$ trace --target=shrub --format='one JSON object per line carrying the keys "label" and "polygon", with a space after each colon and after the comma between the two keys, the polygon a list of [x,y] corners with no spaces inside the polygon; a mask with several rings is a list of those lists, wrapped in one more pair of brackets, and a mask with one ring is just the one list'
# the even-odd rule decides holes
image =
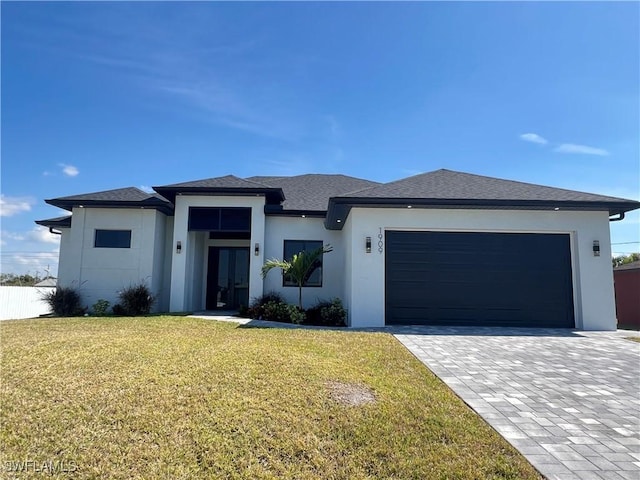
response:
{"label": "shrub", "polygon": [[84,314],[86,309],[82,307],[80,294],[74,288],[68,287],[57,287],[56,289],[45,293],[42,295],[42,299],[47,303],[51,310],[51,312],[57,316],[76,316]]}
{"label": "shrub", "polygon": [[110,305],[109,301],[103,299],[99,299],[92,307],[91,310],[94,316],[106,316]]}
{"label": "shrub", "polygon": [[141,283],[136,285],[129,286],[118,293],[120,304],[114,305],[113,310],[114,314],[119,315],[135,316],[149,314],[156,299],[155,298],[147,286]]}
{"label": "shrub", "polygon": [[[248,309],[249,318],[288,323],[300,324],[305,322],[306,316],[304,311],[299,309],[299,307],[292,305],[280,300],[270,300],[262,304],[256,303]],[[278,294],[276,297],[281,298]]]}
{"label": "shrub", "polygon": [[245,310],[241,309],[239,313],[240,316],[247,317],[253,319],[259,319],[264,317],[264,306],[268,303],[278,303],[282,304],[286,303],[283,298],[282,295],[276,292],[270,292],[254,299],[249,307]]}
{"label": "shrub", "polygon": [[301,324],[305,323],[306,319],[306,315],[305,311],[300,309],[298,306],[292,305],[288,305],[289,309],[289,314],[291,323],[296,324]]}
{"label": "shrub", "polygon": [[272,291],[254,299],[251,306],[262,306],[266,304],[271,302],[282,303],[286,303],[284,299],[280,293],[274,292]]}
{"label": "shrub", "polygon": [[346,321],[347,313],[342,304],[341,300],[339,298],[335,298],[330,301],[321,301],[314,306],[307,310],[307,323],[312,325],[333,326],[346,326]]}

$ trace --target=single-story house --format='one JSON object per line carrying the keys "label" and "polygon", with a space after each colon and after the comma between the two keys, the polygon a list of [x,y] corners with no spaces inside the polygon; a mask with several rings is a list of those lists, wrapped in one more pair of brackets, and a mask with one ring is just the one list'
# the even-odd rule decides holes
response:
{"label": "single-story house", "polygon": [[574,328],[592,330],[616,328],[609,222],[623,218],[625,213],[640,207],[637,201],[530,184],[447,170],[436,170],[384,184],[343,175],[312,174],[295,176],[221,177],[154,187],[154,194],[132,187],[45,200],[49,204],[72,212],[67,216],[35,222],[61,234],[58,285],[78,287],[88,307],[100,298],[116,302],[116,292],[129,285],[145,281],[158,298],[158,311],[234,310],[263,294],[275,290],[295,304],[298,290],[275,272],[262,279],[261,268],[266,259],[285,257],[329,243],[334,251],[325,255],[304,289],[305,304],[340,296],[348,310],[350,327],[377,327],[392,324],[479,325]]}
{"label": "single-story house", "polygon": [[630,263],[617,266],[613,271],[615,292],[616,308],[618,324],[620,327],[629,328],[640,330],[640,261],[635,261]]}

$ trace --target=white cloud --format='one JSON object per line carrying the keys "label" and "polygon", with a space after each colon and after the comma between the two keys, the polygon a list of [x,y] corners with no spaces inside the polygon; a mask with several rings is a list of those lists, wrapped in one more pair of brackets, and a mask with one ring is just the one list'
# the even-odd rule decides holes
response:
{"label": "white cloud", "polygon": [[44,243],[59,244],[60,240],[60,235],[50,233],[49,229],[45,227],[40,226],[38,227],[34,227],[31,231],[27,233],[27,237],[30,241],[38,243]]}
{"label": "white cloud", "polygon": [[5,246],[9,243],[6,241],[20,241],[24,240],[24,236],[21,235],[13,232],[5,231],[7,230],[2,230],[0,233],[0,246]]}
{"label": "white cloud", "polygon": [[61,163],[58,165],[62,168],[62,172],[67,176],[72,177],[78,176],[79,172],[78,168],[72,165]]}
{"label": "white cloud", "polygon": [[5,217],[13,216],[22,212],[30,211],[32,206],[35,202],[34,198],[28,197],[10,197],[0,194],[0,216]]}
{"label": "white cloud", "polygon": [[553,150],[556,152],[562,153],[577,154],[582,154],[602,156],[609,156],[609,151],[599,148],[583,145],[566,143],[560,145]]}
{"label": "white cloud", "polygon": [[59,251],[51,251],[49,252],[26,252],[7,256],[2,258],[3,271],[19,274],[24,273],[38,273],[43,276],[48,272],[52,275],[57,275]]}
{"label": "white cloud", "polygon": [[138,188],[143,191],[147,193],[154,193],[154,191],[152,187],[145,185],[140,185]]}
{"label": "white cloud", "polygon": [[544,138],[537,134],[533,133],[524,133],[526,134],[521,134],[519,138],[522,140],[529,142],[543,145],[548,143],[548,141]]}

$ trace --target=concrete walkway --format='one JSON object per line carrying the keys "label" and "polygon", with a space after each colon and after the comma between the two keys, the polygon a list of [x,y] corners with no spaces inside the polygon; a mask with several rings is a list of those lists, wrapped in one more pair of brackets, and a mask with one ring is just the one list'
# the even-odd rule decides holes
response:
{"label": "concrete walkway", "polygon": [[623,338],[630,332],[579,332],[568,330],[536,329],[404,327],[390,330],[407,348],[516,448],[544,475],[550,479],[568,480],[577,479],[640,479],[640,344]]}

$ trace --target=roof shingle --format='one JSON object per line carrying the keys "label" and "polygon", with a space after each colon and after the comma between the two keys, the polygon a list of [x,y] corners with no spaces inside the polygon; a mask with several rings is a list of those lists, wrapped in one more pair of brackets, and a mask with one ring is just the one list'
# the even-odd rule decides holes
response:
{"label": "roof shingle", "polygon": [[338,174],[306,174],[289,177],[251,177],[247,180],[259,179],[263,183],[283,190],[286,199],[283,204],[283,210],[316,211],[326,211],[330,197],[341,196],[353,191],[380,185],[376,182]]}
{"label": "roof shingle", "polygon": [[167,199],[156,193],[147,193],[135,187],[128,187],[116,189],[89,193],[44,200],[46,203],[71,211],[73,207],[86,204],[88,206],[124,206],[157,207],[164,209],[171,209],[172,205]]}
{"label": "roof shingle", "polygon": [[547,201],[612,202],[629,201],[624,199],[564,189],[459,172],[443,169],[421,174],[344,195],[344,197],[361,198],[443,199],[450,200],[534,200]]}
{"label": "roof shingle", "polygon": [[[157,188],[205,188],[210,189],[221,188],[225,189],[234,188],[261,188],[268,187],[270,186],[250,179],[243,179],[230,174],[222,177],[216,177],[200,180],[177,183],[175,184],[165,185]],[[262,177],[266,179],[270,177]]]}

